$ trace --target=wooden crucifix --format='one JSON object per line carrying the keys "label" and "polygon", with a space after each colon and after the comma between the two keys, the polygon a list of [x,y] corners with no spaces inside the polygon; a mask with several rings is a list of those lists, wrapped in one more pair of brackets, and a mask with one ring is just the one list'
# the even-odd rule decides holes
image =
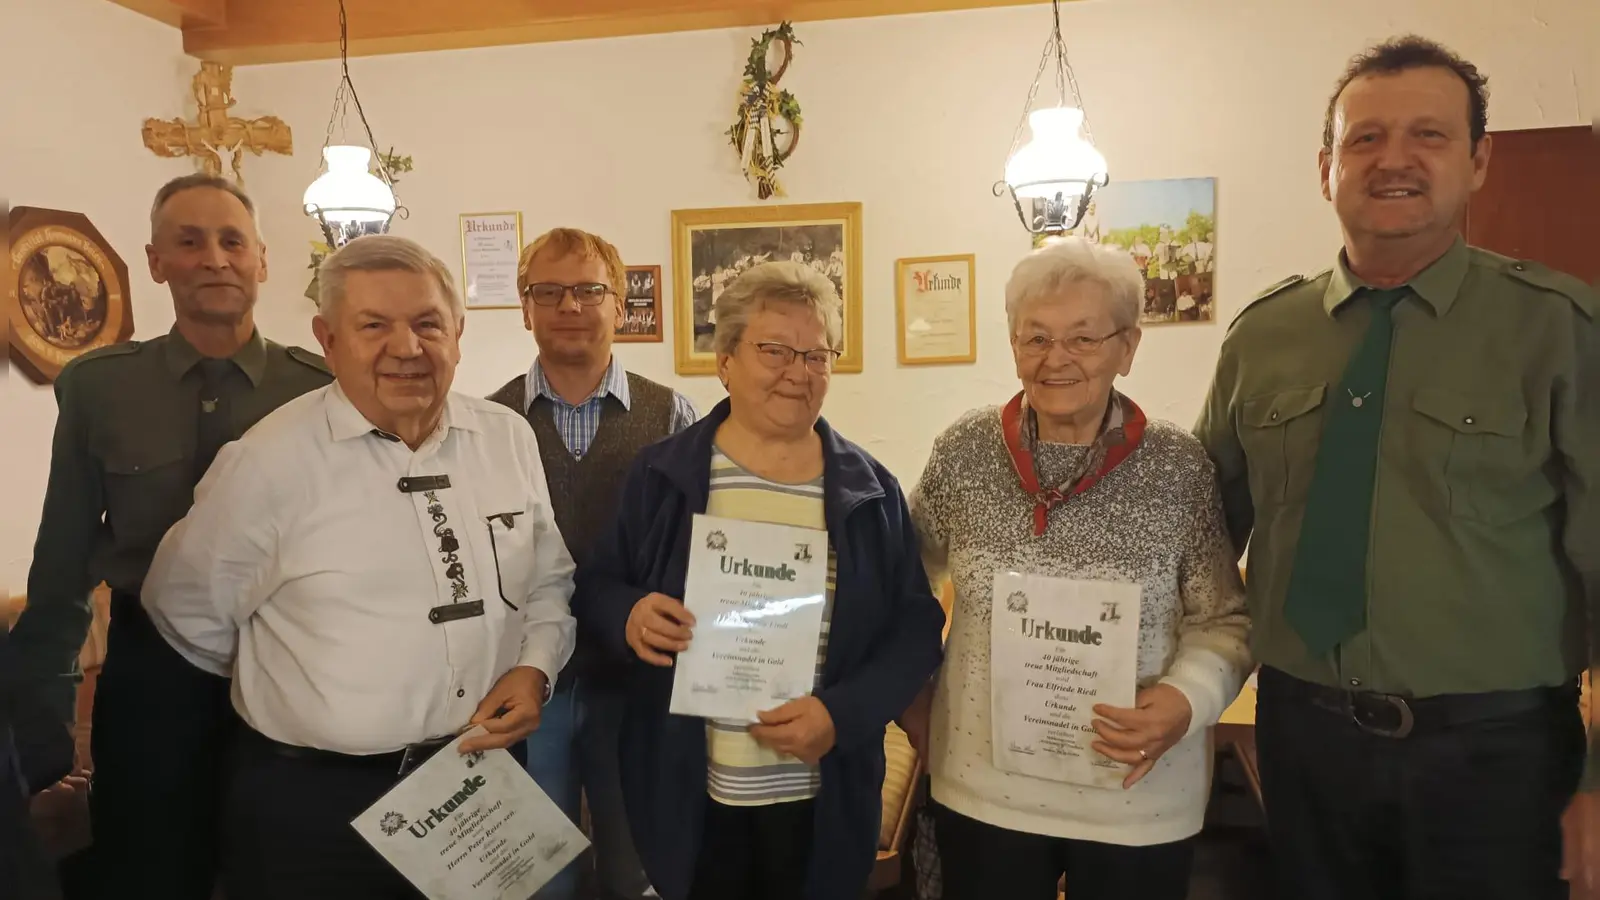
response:
{"label": "wooden crucifix", "polygon": [[159,156],[173,158],[188,156],[195,157],[200,168],[212,175],[222,175],[222,154],[231,152],[231,166],[235,181],[243,182],[241,167],[243,151],[248,151],[258,156],[265,152],[293,155],[291,128],[279,118],[270,116],[251,119],[238,119],[229,116],[228,110],[236,103],[231,90],[232,67],[206,60],[192,80],[192,91],[198,106],[197,121],[146,119],[141,130],[145,146]]}

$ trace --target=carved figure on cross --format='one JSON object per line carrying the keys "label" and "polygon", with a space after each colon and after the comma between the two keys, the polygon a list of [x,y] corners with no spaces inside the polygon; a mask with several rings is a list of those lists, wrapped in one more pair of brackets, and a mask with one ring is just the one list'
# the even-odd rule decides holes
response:
{"label": "carved figure on cross", "polygon": [[197,121],[146,119],[142,131],[145,146],[159,156],[173,158],[188,156],[196,158],[201,169],[212,175],[222,175],[222,154],[231,154],[231,168],[235,179],[242,183],[242,155],[246,150],[258,156],[267,151],[292,156],[292,133],[290,127],[278,117],[269,116],[247,119],[232,118],[228,112],[236,103],[231,90],[232,66],[206,61],[192,80],[192,89],[198,108]]}

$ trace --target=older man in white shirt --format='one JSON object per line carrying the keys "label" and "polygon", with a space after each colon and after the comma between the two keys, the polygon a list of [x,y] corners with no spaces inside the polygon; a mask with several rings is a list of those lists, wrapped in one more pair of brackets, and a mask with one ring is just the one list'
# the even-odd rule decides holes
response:
{"label": "older man in white shirt", "polygon": [[163,636],[196,667],[232,678],[232,700],[243,721],[223,809],[223,884],[230,900],[416,897],[415,893],[348,824],[419,763],[471,724],[489,732],[462,745],[463,751],[518,746],[537,726],[554,678],[572,653],[575,626],[568,609],[574,565],[555,525],[535,436],[525,419],[497,403],[451,392],[465,314],[446,265],[409,240],[375,235],[357,239],[329,257],[320,270],[320,312],[313,325],[337,382],[285,405],[221,453],[197,490],[193,510],[164,538],[145,583],[143,601]]}

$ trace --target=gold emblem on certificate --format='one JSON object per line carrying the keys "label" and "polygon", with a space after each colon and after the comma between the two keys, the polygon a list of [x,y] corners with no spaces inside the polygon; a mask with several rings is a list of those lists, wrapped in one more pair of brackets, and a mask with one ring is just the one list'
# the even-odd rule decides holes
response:
{"label": "gold emblem on certificate", "polygon": [[1131,768],[1092,750],[1094,705],[1133,707],[1136,693],[1140,587],[1137,583],[1105,582],[1003,572],[994,576],[991,624],[991,718],[994,765],[1001,770],[1044,779],[1096,787],[1117,788]]}

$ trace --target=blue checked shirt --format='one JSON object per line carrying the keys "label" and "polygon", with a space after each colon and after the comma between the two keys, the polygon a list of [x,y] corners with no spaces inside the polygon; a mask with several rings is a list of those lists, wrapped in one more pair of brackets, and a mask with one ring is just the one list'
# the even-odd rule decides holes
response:
{"label": "blue checked shirt", "polygon": [[[615,396],[625,409],[631,408],[631,397],[626,372],[613,356],[603,379],[592,395],[580,404],[574,405],[565,401],[551,388],[537,358],[527,377],[526,395],[530,406],[535,398],[542,396],[550,400],[555,425],[569,451],[579,460],[585,455],[598,430],[606,396]],[[676,434],[695,422],[699,416],[691,402],[681,393],[673,391],[674,405],[670,420],[670,433]]]}

